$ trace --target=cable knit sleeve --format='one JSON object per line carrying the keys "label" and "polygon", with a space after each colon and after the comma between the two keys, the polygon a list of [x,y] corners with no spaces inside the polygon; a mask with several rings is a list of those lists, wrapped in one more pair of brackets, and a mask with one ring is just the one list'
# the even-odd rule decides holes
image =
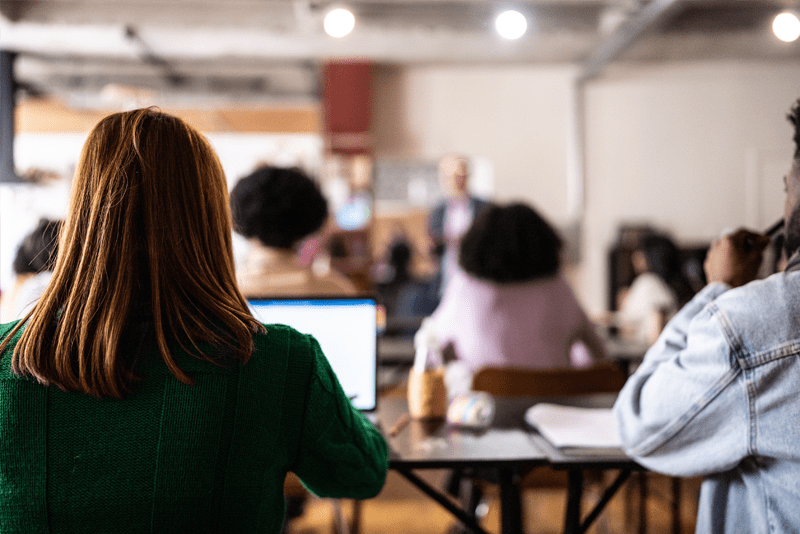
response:
{"label": "cable knit sleeve", "polygon": [[313,352],[311,374],[301,435],[299,455],[293,470],[309,490],[320,497],[344,497],[361,499],[374,497],[382,490],[388,468],[388,453],[387,444],[376,427],[372,424],[351,404],[317,342],[312,336],[306,336]]}

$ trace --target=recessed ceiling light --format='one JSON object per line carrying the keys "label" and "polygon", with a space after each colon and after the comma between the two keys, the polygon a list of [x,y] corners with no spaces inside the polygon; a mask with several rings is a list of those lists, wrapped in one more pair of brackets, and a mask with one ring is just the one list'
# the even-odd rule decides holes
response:
{"label": "recessed ceiling light", "polygon": [[773,21],[772,28],[775,35],[781,40],[785,42],[792,42],[796,40],[800,37],[800,21],[797,16],[792,13],[785,12],[776,16]]}
{"label": "recessed ceiling light", "polygon": [[346,36],[353,30],[355,23],[355,19],[353,14],[348,9],[338,8],[329,12],[324,19],[324,28],[327,34],[337,38]]}
{"label": "recessed ceiling light", "polygon": [[516,39],[524,35],[527,29],[527,22],[525,17],[519,12],[512,10],[508,10],[498,15],[495,21],[495,26],[499,34],[506,39]]}

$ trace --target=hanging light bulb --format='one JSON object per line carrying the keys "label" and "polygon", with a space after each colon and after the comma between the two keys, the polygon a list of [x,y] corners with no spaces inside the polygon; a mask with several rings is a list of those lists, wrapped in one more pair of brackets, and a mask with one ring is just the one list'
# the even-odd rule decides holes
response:
{"label": "hanging light bulb", "polygon": [[348,9],[338,8],[329,12],[324,19],[324,28],[327,34],[333,37],[339,38],[347,35],[353,30],[355,23],[355,19],[353,14]]}
{"label": "hanging light bulb", "polygon": [[784,12],[775,17],[773,21],[772,28],[775,35],[781,40],[785,42],[793,42],[800,37],[800,21],[797,16],[792,13]]}
{"label": "hanging light bulb", "polygon": [[512,10],[508,10],[498,15],[495,21],[495,26],[499,34],[506,39],[516,39],[524,35],[527,29],[527,21],[525,17],[517,11]]}

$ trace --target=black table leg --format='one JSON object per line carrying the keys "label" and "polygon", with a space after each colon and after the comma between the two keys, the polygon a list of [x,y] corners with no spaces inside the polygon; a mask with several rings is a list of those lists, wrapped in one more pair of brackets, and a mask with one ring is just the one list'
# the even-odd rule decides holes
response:
{"label": "black table leg", "polygon": [[647,530],[647,509],[648,493],[647,472],[640,472],[638,477],[639,487],[639,517],[638,534],[646,534]]}
{"label": "black table leg", "polygon": [[400,474],[453,515],[464,525],[473,532],[480,534],[488,534],[479,524],[476,518],[451,502],[447,498],[421,478],[417,476],[409,469],[404,469],[394,468]]}
{"label": "black table leg", "polygon": [[568,472],[568,498],[565,517],[564,534],[578,534],[580,531],[581,515],[581,505],[583,490],[583,472],[579,469],[570,469]]}
{"label": "black table leg", "polygon": [[501,534],[522,534],[522,515],[521,498],[519,486],[519,475],[514,471],[510,469],[498,469],[500,485],[501,511]]}
{"label": "black table leg", "polygon": [[582,534],[588,531],[592,524],[596,520],[619,489],[625,482],[632,472],[628,470],[621,470],[617,477],[610,486],[606,489],[598,502],[585,519],[582,520],[580,524],[580,533]]}
{"label": "black table leg", "polygon": [[671,481],[672,483],[672,534],[680,534],[681,530],[681,519],[680,515],[681,495],[681,479],[677,477],[672,477]]}
{"label": "black table leg", "polygon": [[606,488],[598,501],[585,519],[582,519],[581,507],[583,492],[583,472],[579,469],[569,469],[568,474],[568,499],[565,519],[564,534],[584,534],[599,516],[613,497],[631,475],[631,471],[626,469],[621,470],[613,482]]}

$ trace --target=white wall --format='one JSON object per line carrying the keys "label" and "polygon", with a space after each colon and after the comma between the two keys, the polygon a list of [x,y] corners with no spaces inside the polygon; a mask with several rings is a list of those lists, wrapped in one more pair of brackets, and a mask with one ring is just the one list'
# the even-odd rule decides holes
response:
{"label": "white wall", "polygon": [[606,255],[620,222],[647,221],[671,231],[677,239],[688,242],[713,240],[724,229],[744,225],[763,230],[782,216],[783,198],[782,176],[788,169],[793,149],[791,125],[784,119],[789,108],[800,95],[800,64],[702,63],[613,69],[587,88],[587,197],[584,223],[583,260],[580,271],[580,291],[585,303],[593,310],[601,309],[606,303]]}
{"label": "white wall", "polygon": [[[800,63],[679,63],[655,66],[615,67],[588,85],[586,93],[587,178],[581,262],[573,282],[582,301],[592,313],[605,308],[607,285],[606,256],[620,222],[649,222],[671,231],[680,242],[706,241],[718,235],[723,228],[746,224],[763,229],[780,216],[782,197],[781,173],[788,164],[792,149],[790,128],[784,117],[792,102],[800,95]],[[495,188],[498,200],[523,199],[532,203],[557,224],[567,221],[567,180],[574,67],[428,67],[414,68],[382,68],[376,76],[375,119],[377,157],[434,158],[446,151],[454,150],[491,160],[495,170]]]}
{"label": "white wall", "polygon": [[403,157],[435,160],[445,153],[453,151],[492,162],[494,188],[498,200],[522,199],[531,202],[556,221],[566,217],[567,142],[571,101],[571,84],[575,67],[534,68],[522,66],[500,67],[470,67],[379,68],[375,75],[374,128],[376,157]]}

